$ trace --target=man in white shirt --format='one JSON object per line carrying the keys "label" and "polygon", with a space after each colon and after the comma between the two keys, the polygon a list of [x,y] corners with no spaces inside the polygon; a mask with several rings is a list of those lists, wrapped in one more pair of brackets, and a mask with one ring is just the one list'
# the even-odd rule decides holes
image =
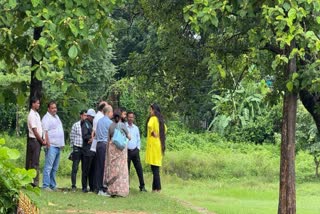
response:
{"label": "man in white shirt", "polygon": [[43,138],[43,133],[40,115],[39,115],[38,111],[40,107],[40,101],[37,97],[32,97],[30,100],[31,104],[31,108],[28,117],[28,138],[26,156],[26,164],[25,168],[28,170],[29,169],[35,169],[37,173],[31,185],[35,187],[39,185],[39,161],[40,157],[41,145],[45,145],[46,143],[44,139]]}
{"label": "man in white shirt", "polygon": [[139,187],[140,191],[145,192],[147,192],[146,188],[145,190],[145,185],[143,175],[143,170],[141,164],[140,157],[139,153],[141,144],[139,129],[134,123],[135,117],[134,113],[132,112],[128,112],[127,115],[127,121],[126,125],[131,137],[131,139],[128,143],[128,166],[129,176],[130,174],[130,165],[131,161],[132,161],[136,170],[136,172],[138,176],[140,185]]}
{"label": "man in white shirt", "polygon": [[65,146],[63,126],[57,114],[57,107],[55,101],[51,101],[48,105],[48,111],[42,120],[42,124],[46,141],[46,147],[45,164],[43,172],[43,185],[42,187],[44,190],[51,191],[56,189],[56,182],[55,177],[59,166],[60,156],[61,149]]}

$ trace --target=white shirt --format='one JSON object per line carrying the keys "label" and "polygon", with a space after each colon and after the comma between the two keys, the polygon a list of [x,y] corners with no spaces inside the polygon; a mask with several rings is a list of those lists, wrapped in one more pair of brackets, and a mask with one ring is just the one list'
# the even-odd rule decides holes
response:
{"label": "white shirt", "polygon": [[29,137],[32,138],[36,138],[32,129],[35,128],[36,128],[38,133],[40,136],[41,137],[43,137],[43,131],[42,127],[41,120],[40,116],[38,112],[32,109],[31,108],[28,117],[28,123]]}
{"label": "white shirt", "polygon": [[140,138],[139,128],[134,124],[129,125],[127,122],[126,125],[131,137],[131,139],[128,143],[128,149],[132,149],[130,150],[137,148],[140,150],[141,141]]}
{"label": "white shirt", "polygon": [[[104,114],[100,111],[98,111],[94,118],[93,123],[93,131],[96,131],[97,125],[99,120],[104,117]],[[93,142],[92,142],[90,150],[94,152],[96,152],[97,141],[96,136],[96,134],[93,139]]]}
{"label": "white shirt", "polygon": [[51,146],[57,147],[61,147],[65,146],[64,135],[63,127],[59,117],[58,118],[58,115],[52,116],[48,111],[44,117],[43,116],[42,122],[43,130],[46,132],[48,132],[48,136],[49,140]]}

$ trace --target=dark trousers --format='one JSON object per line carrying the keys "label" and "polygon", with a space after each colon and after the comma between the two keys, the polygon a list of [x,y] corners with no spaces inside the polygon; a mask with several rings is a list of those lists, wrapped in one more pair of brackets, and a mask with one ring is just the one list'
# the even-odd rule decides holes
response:
{"label": "dark trousers", "polygon": [[89,174],[89,183],[90,191],[93,192],[95,191],[97,187],[96,187],[95,170],[96,161],[95,152],[91,152],[91,162]]}
{"label": "dark trousers", "polygon": [[91,191],[94,191],[95,187],[94,183],[95,183],[93,178],[95,177],[92,175],[94,171],[93,167],[94,155],[83,155],[82,160],[82,190],[87,190],[88,179],[89,181],[89,186]]}
{"label": "dark trousers", "polygon": [[132,161],[139,179],[139,181],[140,187],[139,185],[140,190],[144,188],[145,185],[143,175],[143,170],[141,164],[139,152],[139,149],[137,148],[133,150],[129,150],[128,148],[128,166],[129,176],[130,174],[130,167],[131,161]]}
{"label": "dark trousers", "polygon": [[153,174],[153,177],[152,190],[161,190],[160,172],[160,167],[158,166],[151,165],[151,169]]}
{"label": "dark trousers", "polygon": [[26,164],[25,168],[28,170],[29,169],[35,169],[36,171],[36,176],[33,180],[32,186],[39,186],[39,161],[41,148],[41,144],[34,138],[28,138],[27,148],[26,155]]}
{"label": "dark trousers", "polygon": [[105,164],[106,148],[106,143],[102,142],[98,142],[97,144],[96,151],[95,170],[96,188],[99,192],[99,190],[104,190],[103,184],[103,180]]}
{"label": "dark trousers", "polygon": [[71,178],[72,188],[76,188],[76,180],[78,169],[79,164],[82,159],[83,155],[82,153],[82,149],[81,147],[73,146],[72,158],[73,164],[72,162],[72,167]]}

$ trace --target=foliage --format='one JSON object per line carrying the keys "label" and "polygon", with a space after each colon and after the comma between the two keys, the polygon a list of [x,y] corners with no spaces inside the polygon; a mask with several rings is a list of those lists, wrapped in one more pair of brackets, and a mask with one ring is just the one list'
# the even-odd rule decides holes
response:
{"label": "foliage", "polygon": [[0,140],[0,213],[11,213],[15,212],[17,205],[19,191],[23,186],[30,190],[35,191],[37,189],[33,189],[30,184],[32,180],[36,175],[36,171],[34,169],[28,170],[21,168],[17,168],[13,161],[18,159],[20,155],[18,149],[11,149],[5,146],[4,147],[5,141],[2,137]]}
{"label": "foliage", "polygon": [[313,156],[314,161],[315,165],[315,176],[319,176],[318,172],[320,157],[320,143],[319,132],[316,126],[312,117],[311,116],[301,104],[300,104],[298,109],[297,130],[296,135],[297,141],[297,145],[296,149],[297,151],[302,150],[306,150],[309,154]]}
{"label": "foliage", "polygon": [[249,82],[246,84],[239,84],[236,90],[226,89],[221,91],[220,94],[213,94],[212,96],[215,114],[214,118],[209,127],[209,129],[233,141],[242,142],[252,142],[257,143],[270,142],[274,142],[273,137],[274,133],[280,131],[280,127],[275,124],[278,124],[280,119],[279,110],[279,105],[272,107],[267,99],[267,97],[269,90],[266,86],[265,81],[261,81],[260,83],[255,83]]}
{"label": "foliage", "polygon": [[[116,34],[119,39],[116,45],[117,48],[115,64],[119,66],[120,73],[119,78],[124,76],[133,79],[137,88],[143,96],[153,96],[152,102],[159,102],[162,110],[167,117],[171,117],[171,113],[178,113],[179,117],[184,120],[189,127],[193,129],[201,128],[201,122],[204,121],[208,122],[212,116],[210,99],[207,95],[211,88],[211,81],[206,68],[202,63],[203,53],[203,49],[197,39],[192,33],[189,26],[184,22],[182,9],[189,1],[134,1],[120,11],[115,11],[114,15],[118,25],[120,26]],[[150,103],[145,106],[141,106],[143,112]]]}

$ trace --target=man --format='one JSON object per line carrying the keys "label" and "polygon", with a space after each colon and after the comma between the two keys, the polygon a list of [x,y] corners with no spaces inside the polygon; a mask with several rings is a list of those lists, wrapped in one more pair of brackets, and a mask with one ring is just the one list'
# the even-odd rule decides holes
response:
{"label": "man", "polygon": [[113,110],[111,106],[107,105],[108,106],[105,106],[103,110],[104,116],[98,122],[96,132],[97,147],[96,148],[96,156],[95,175],[98,193],[98,195],[107,196],[106,191],[103,186],[103,179],[105,164],[106,150],[106,146],[109,140],[109,128],[112,123]]}
{"label": "man", "polygon": [[92,171],[91,170],[93,164],[92,163],[94,156],[94,152],[90,151],[92,140],[92,126],[93,120],[96,114],[94,110],[90,108],[87,112],[87,118],[83,121],[81,123],[81,127],[83,143],[82,150],[83,154],[82,167],[82,192],[87,193],[88,191],[87,186],[87,182],[89,179],[89,183],[90,191],[94,191],[95,187],[94,176]]}
{"label": "man", "polygon": [[40,101],[37,97],[32,97],[30,101],[31,103],[31,108],[28,117],[28,138],[26,154],[26,169],[35,169],[37,173],[31,185],[35,187],[39,185],[39,160],[40,156],[41,146],[46,144],[45,140],[43,138],[43,133],[40,115],[39,115],[38,111],[40,107]]}
{"label": "man", "polygon": [[57,171],[59,166],[60,156],[61,149],[65,146],[63,126],[61,121],[57,114],[57,107],[55,101],[50,101],[48,105],[48,111],[42,120],[42,124],[46,141],[46,148],[45,163],[43,173],[43,185],[42,187],[44,190],[51,191],[56,189],[56,179],[55,181]]}
{"label": "man", "polygon": [[140,137],[139,128],[134,124],[135,116],[133,112],[128,112],[127,115],[127,121],[126,125],[130,134],[131,138],[131,139],[128,143],[128,166],[129,176],[130,174],[130,167],[131,161],[132,161],[136,170],[136,172],[138,176],[140,185],[139,187],[140,191],[145,192],[147,192],[146,188],[145,190],[145,185],[143,175],[143,170],[141,164],[140,157],[139,153],[141,144]]}
{"label": "man", "polygon": [[85,120],[87,117],[87,112],[86,110],[82,110],[81,112],[80,110],[80,120],[77,122],[73,124],[70,134],[70,145],[72,149],[72,158],[71,160],[73,161],[72,166],[71,179],[72,187],[72,191],[76,191],[76,180],[78,168],[79,164],[82,159],[82,146],[83,144],[81,126],[81,122]]}
{"label": "man", "polygon": [[94,152],[96,152],[97,141],[96,140],[95,133],[97,126],[98,121],[104,116],[103,111],[104,107],[109,104],[105,101],[101,101],[98,106],[98,111],[93,121],[93,129],[92,136],[93,140],[90,150]]}
{"label": "man", "polygon": [[127,112],[126,108],[122,107],[119,108],[119,109],[121,113],[121,122],[125,123],[127,119]]}

